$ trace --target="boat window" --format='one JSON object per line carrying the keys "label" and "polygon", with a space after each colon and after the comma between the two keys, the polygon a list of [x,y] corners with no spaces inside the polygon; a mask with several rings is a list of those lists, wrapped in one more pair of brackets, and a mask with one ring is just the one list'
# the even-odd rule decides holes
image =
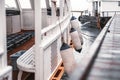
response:
{"label": "boat window", "polygon": [[9,9],[16,9],[17,8],[16,1],[14,0],[5,0],[5,7]]}
{"label": "boat window", "polygon": [[19,0],[20,4],[22,9],[32,9],[31,5],[30,0]]}

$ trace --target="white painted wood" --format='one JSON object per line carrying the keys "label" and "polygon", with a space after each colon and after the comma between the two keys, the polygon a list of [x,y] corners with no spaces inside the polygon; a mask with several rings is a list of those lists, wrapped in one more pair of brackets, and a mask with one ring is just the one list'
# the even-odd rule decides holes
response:
{"label": "white painted wood", "polygon": [[3,54],[1,55],[0,56],[0,79],[3,80],[4,77],[8,77],[8,80],[12,80],[12,68],[9,66],[7,66],[7,56],[6,52],[7,54],[6,45],[6,19],[5,15],[6,17],[5,10],[5,0],[1,0],[0,3],[0,48],[2,49],[2,53],[1,51],[0,54]]}
{"label": "white painted wood", "polygon": [[6,31],[7,29],[7,34],[11,34],[12,32],[12,17],[11,16],[7,16],[6,19],[6,29],[7,27]]}
{"label": "white painted wood", "polygon": [[20,16],[19,15],[15,15],[13,16],[7,16],[7,34],[11,34],[16,33],[21,31],[20,20]]}
{"label": "white painted wood", "polygon": [[0,5],[0,48],[3,49],[3,53],[5,53],[1,56],[3,57],[0,57],[0,69],[5,67],[6,65],[7,67],[7,62],[6,49],[6,23],[5,10],[4,4],[5,4],[4,0],[1,0]]}
{"label": "white painted wood", "polygon": [[43,63],[44,65],[43,59],[44,61],[43,57],[44,59],[43,54],[43,50],[41,46],[40,48],[41,40],[41,27],[42,29],[41,22],[41,7],[40,3],[41,5],[41,0],[35,0],[34,4],[35,2],[34,6],[35,4],[35,55],[34,53],[35,57],[35,67],[36,65],[35,70],[35,80],[44,80],[44,68]]}
{"label": "white painted wood", "polygon": [[52,23],[55,23],[56,21],[56,8],[57,10],[56,2],[53,1],[52,3],[52,0],[51,1],[51,7],[52,13],[51,11],[52,15]]}
{"label": "white painted wood", "polygon": [[34,30],[34,11],[32,10],[27,10],[25,11],[26,10],[22,11],[22,13],[23,19],[22,17],[23,21],[23,29],[26,30]]}
{"label": "white painted wood", "polygon": [[46,2],[47,9],[48,8],[50,8],[50,4],[49,0],[45,0]]}
{"label": "white painted wood", "polygon": [[[42,24],[42,29],[46,27],[48,27],[49,24],[48,23],[49,17],[48,17],[46,8],[42,8],[42,22],[41,26]],[[51,18],[51,17],[50,16],[50,18]]]}
{"label": "white painted wood", "polygon": [[16,33],[21,31],[20,20],[20,16],[18,15],[14,16],[12,16],[12,33]]}
{"label": "white painted wood", "polygon": [[35,72],[35,61],[34,63],[35,60],[34,59],[35,47],[33,46],[22,55],[17,59],[17,67],[19,68],[20,72],[22,71],[31,72]]}
{"label": "white painted wood", "polygon": [[[61,42],[61,32],[63,33],[67,31],[65,30],[68,29],[70,22],[70,18],[71,18],[70,14],[67,15],[60,19],[59,21],[55,20],[56,21],[52,23],[52,24],[48,26],[43,29],[41,29],[42,27],[41,21],[42,13],[41,15],[42,10],[41,12],[40,0],[35,0],[35,52],[32,53],[35,59],[34,71],[30,71],[28,70],[30,68],[24,68],[26,69],[20,68],[26,66],[26,64],[20,63],[22,64],[18,66],[22,66],[18,68],[24,71],[33,72],[35,72],[35,80],[45,80],[49,79],[51,75],[55,70],[51,70],[54,69],[56,69],[61,60],[61,57],[58,55],[60,47],[62,43]],[[55,44],[57,47],[55,52],[57,53],[55,55],[59,56],[59,60],[55,61],[58,63],[50,63],[53,62],[50,60],[54,58],[51,58],[53,54],[52,55],[52,50],[53,50],[51,46],[53,45],[56,40],[58,40]],[[56,17],[56,9],[54,8],[56,8],[53,2],[52,1],[53,5],[53,11],[54,9],[52,16],[53,14],[52,19],[53,22],[53,17],[57,18]],[[31,56],[29,56],[29,58],[26,59],[24,59],[26,57],[28,56],[24,56],[24,54],[22,55],[25,57],[23,59],[26,61],[23,62],[29,62],[29,59],[30,58],[31,58]],[[51,66],[51,64],[54,64],[52,65],[56,68],[53,68]],[[60,31],[60,24],[62,27],[62,28]],[[66,32],[64,38],[65,37],[66,39]],[[46,36],[44,35],[46,32]],[[19,60],[21,58],[20,56]],[[33,62],[34,60],[34,59],[33,57]],[[30,54],[31,54],[31,53],[27,53]],[[53,15],[54,13],[55,15]],[[32,52],[31,50],[30,52]],[[58,39],[59,37],[59,40]],[[55,65],[57,66],[54,66]]]}
{"label": "white painted wood", "polygon": [[19,0],[16,0],[16,2],[20,11],[20,26],[22,30],[23,28],[23,16],[22,11],[23,11],[21,7],[20,2]]}
{"label": "white painted wood", "polygon": [[[53,55],[50,55],[54,52],[51,52],[51,44],[53,44],[55,40],[57,40],[60,42],[57,42],[57,49],[56,51],[58,52],[56,52],[59,57],[59,59],[55,65],[58,65],[60,63],[61,59],[62,58],[58,55],[59,51],[60,48],[62,43],[61,42],[61,35],[60,35],[61,33],[59,27],[59,25],[57,25],[55,30],[50,30],[56,32],[56,28],[57,29],[57,33],[55,35],[53,32],[52,37],[50,36],[49,35],[48,39],[40,41],[43,42],[39,45],[41,46],[37,48],[39,48],[41,53],[43,53],[42,55],[43,59],[42,57],[43,61],[43,65],[41,62],[39,66],[41,67],[42,65],[44,70],[40,73],[43,74],[44,78],[44,80],[48,79],[48,77],[54,72],[52,71],[51,70],[51,63],[52,65],[51,60],[51,56]],[[34,48],[33,47],[31,48],[21,56],[19,57],[17,61],[17,65],[21,72],[22,71],[31,72],[35,72],[36,76],[37,75],[35,69],[38,70],[37,66],[34,64],[34,59],[33,57],[35,56],[36,52],[34,52]],[[62,23],[61,23],[63,27],[62,32],[66,32],[65,28],[66,29],[69,27],[67,26],[70,22],[70,17],[65,17],[68,19],[64,19],[66,20]],[[40,62],[40,54],[38,55],[39,57],[36,62]],[[19,78],[20,78],[22,74],[21,73],[20,71]],[[42,45],[42,44],[46,44],[47,45]],[[58,39],[59,37],[59,41]],[[47,40],[49,41],[46,41]],[[35,58],[36,60],[36,57]]]}
{"label": "white painted wood", "polygon": [[6,66],[8,67],[4,67],[3,69],[0,69],[0,80],[4,80],[2,79],[7,77],[9,79],[7,80],[12,80],[12,67],[10,66]]}
{"label": "white painted wood", "polygon": [[60,4],[60,18],[64,17],[63,16],[63,10],[64,4],[64,0],[59,0]]}
{"label": "white painted wood", "polygon": [[[46,38],[42,41],[41,46],[45,49],[47,47],[54,41],[61,35],[61,32],[63,33],[66,28],[67,30],[67,28],[70,23],[70,15],[68,15],[68,17],[66,19],[62,20],[64,22],[60,24],[62,27],[62,28],[60,32],[60,27],[57,31],[51,30],[53,32],[57,32],[55,35],[54,33],[48,36],[46,37],[48,38]],[[59,27],[59,23],[58,25],[55,26],[58,27]],[[49,30],[48,29],[48,31],[49,31]]]}
{"label": "white painted wood", "polygon": [[48,80],[48,76],[50,76],[51,72],[51,55],[52,57],[51,52],[52,54],[51,50],[51,46],[50,46],[44,50],[44,57],[43,55],[44,59],[44,65],[43,63],[44,67],[44,74],[43,72],[44,76],[44,80]]}
{"label": "white painted wood", "polygon": [[62,22],[66,21],[66,19],[70,17],[70,14],[67,15],[55,23],[51,25],[50,25],[44,29],[42,29],[41,35],[42,35],[47,32],[56,27],[56,25],[59,25],[59,23],[64,23]]}

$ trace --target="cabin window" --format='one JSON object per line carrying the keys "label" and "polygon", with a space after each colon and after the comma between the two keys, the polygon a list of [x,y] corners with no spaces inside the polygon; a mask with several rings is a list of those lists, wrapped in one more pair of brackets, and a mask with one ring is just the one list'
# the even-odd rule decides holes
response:
{"label": "cabin window", "polygon": [[22,9],[32,9],[31,5],[30,0],[19,0],[20,4]]}
{"label": "cabin window", "polygon": [[120,1],[118,1],[118,6],[120,6]]}
{"label": "cabin window", "polygon": [[5,0],[5,7],[9,9],[16,9],[17,8],[16,1],[14,0]]}

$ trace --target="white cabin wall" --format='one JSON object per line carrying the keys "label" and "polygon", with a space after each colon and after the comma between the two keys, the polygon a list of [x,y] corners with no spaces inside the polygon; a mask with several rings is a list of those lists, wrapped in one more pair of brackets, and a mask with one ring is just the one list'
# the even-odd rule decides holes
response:
{"label": "white cabin wall", "polygon": [[12,21],[13,27],[12,32],[15,33],[20,32],[21,31],[20,20],[20,15],[15,15],[17,16],[12,16],[13,18],[12,19],[13,23]]}
{"label": "white cabin wall", "polygon": [[15,15],[13,16],[8,16],[6,17],[6,21],[7,29],[6,27],[7,30],[7,34],[11,34],[16,33],[21,31],[20,20],[20,15]]}
{"label": "white cabin wall", "polygon": [[11,16],[7,16],[6,19],[6,24],[7,34],[12,34],[12,20]]}
{"label": "white cabin wall", "polygon": [[22,29],[25,30],[34,30],[34,11],[32,10],[23,10],[22,14],[23,16],[23,25]]}
{"label": "white cabin wall", "polygon": [[[23,28],[21,29],[26,30],[34,30],[34,11],[32,10],[24,10],[23,13]],[[52,18],[47,15],[47,11],[45,7],[43,10],[42,8],[42,28],[44,28],[50,24],[49,22],[52,20],[49,18]]]}
{"label": "white cabin wall", "polygon": [[44,28],[48,26],[49,24],[49,19],[51,22],[49,15],[48,17],[46,8],[43,8],[42,11],[42,17],[41,15],[42,19],[42,28]]}
{"label": "white cabin wall", "polygon": [[101,11],[120,11],[120,6],[118,6],[118,2],[102,2],[101,9]]}

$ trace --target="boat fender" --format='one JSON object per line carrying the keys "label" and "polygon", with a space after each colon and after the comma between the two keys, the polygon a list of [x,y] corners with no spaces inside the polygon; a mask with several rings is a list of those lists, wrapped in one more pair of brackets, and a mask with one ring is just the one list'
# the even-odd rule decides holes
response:
{"label": "boat fender", "polygon": [[77,30],[79,35],[80,41],[81,39],[81,43],[83,46],[83,39],[81,33],[81,28],[80,28],[82,24],[79,22],[75,16],[72,16],[71,19],[71,26]]}
{"label": "boat fender", "polygon": [[72,72],[72,70],[73,72],[76,66],[75,59],[73,53],[73,48],[69,48],[71,47],[67,44],[65,43],[63,43],[60,49],[60,52],[64,66],[65,71],[69,76]]}
{"label": "boat fender", "polygon": [[80,52],[82,48],[81,41],[79,37],[78,32],[74,29],[76,28],[71,28],[70,32],[72,41],[76,51]]}

